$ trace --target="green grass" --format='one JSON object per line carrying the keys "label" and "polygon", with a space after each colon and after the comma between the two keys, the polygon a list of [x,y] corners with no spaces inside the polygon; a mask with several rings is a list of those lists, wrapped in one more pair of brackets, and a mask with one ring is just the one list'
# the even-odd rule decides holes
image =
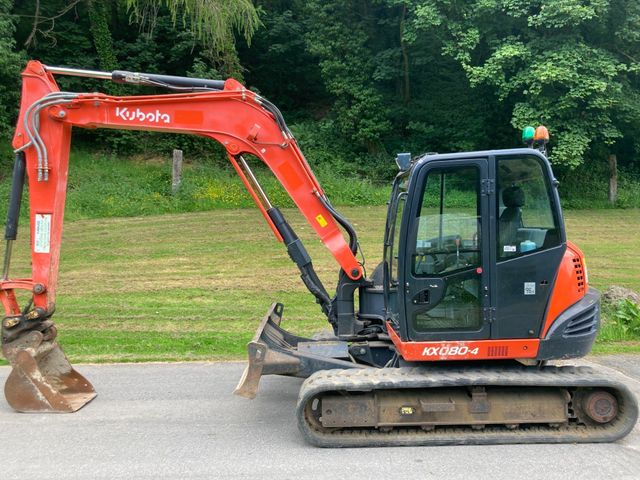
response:
{"label": "green grass", "polygon": [[[586,255],[590,284],[603,291],[611,285],[618,285],[640,291],[640,221],[640,209],[621,210],[575,210],[564,212],[568,238],[579,246]],[[604,305],[601,330],[593,352],[597,354],[640,352],[640,338],[635,338],[626,333],[612,321],[613,308]]]}
{"label": "green grass", "polygon": [[[308,334],[326,327],[326,320],[300,281],[298,271],[289,259],[283,246],[276,241],[264,220],[254,208],[174,215],[75,221],[65,225],[55,320],[58,327],[60,341],[71,360],[86,362],[231,359],[244,357],[246,344],[253,335],[258,323],[272,302],[279,301],[285,303],[285,327],[300,334]],[[381,257],[385,207],[349,207],[345,212],[361,233],[361,241],[368,255],[367,263],[372,269]],[[296,210],[285,210],[294,227],[306,242],[319,274],[329,287],[335,284],[337,269],[334,261]],[[13,263],[12,277],[28,276],[28,246],[23,234],[19,239]]]}
{"label": "green grass", "polygon": [[[235,359],[244,358],[246,345],[270,304],[277,300],[285,304],[284,327],[304,336],[327,327],[326,320],[302,284],[282,245],[276,242],[259,213],[253,208],[195,213],[125,218],[70,221],[65,227],[55,319],[60,333],[60,343],[74,362],[113,362]],[[640,239],[634,234],[640,225],[640,212],[632,210],[570,211],[566,218],[569,237],[582,247],[588,259],[591,284],[602,289],[613,283],[640,290],[636,252],[640,251]],[[340,209],[355,224],[367,259],[367,267],[372,270],[381,257],[386,207],[345,207]],[[284,210],[292,224],[306,243],[321,278],[327,286],[335,286],[337,265],[296,210]],[[604,340],[596,346],[595,353],[640,351],[640,342],[618,342],[605,320]],[[23,234],[16,249],[12,276],[29,275],[28,245]]]}
{"label": "green grass", "polygon": [[[169,157],[162,159],[127,159],[76,151],[71,153],[65,217],[67,221],[96,218],[124,217],[207,211],[218,209],[255,208],[254,203],[234,170],[228,165],[210,161],[192,162],[185,158],[182,186],[174,196],[171,191],[171,161]],[[334,205],[384,205],[388,199],[391,184],[380,186],[358,176],[337,175],[329,169],[320,167],[315,169],[319,179]],[[250,163],[262,185],[274,204],[284,207],[294,207],[292,200],[268,169],[255,159]],[[10,189],[11,166],[6,158],[0,165],[0,218],[6,218],[6,207]],[[26,220],[26,209],[22,209],[22,218]]]}
{"label": "green grass", "polygon": [[636,341],[622,342],[606,342],[598,341],[593,347],[591,354],[594,355],[605,355],[628,354],[640,354],[640,342]]}
{"label": "green grass", "polygon": [[569,211],[565,212],[565,220],[568,238],[579,246],[585,252],[590,279],[592,285],[603,289],[611,285],[620,285],[640,292],[640,223],[640,209],[618,210],[591,210]]}

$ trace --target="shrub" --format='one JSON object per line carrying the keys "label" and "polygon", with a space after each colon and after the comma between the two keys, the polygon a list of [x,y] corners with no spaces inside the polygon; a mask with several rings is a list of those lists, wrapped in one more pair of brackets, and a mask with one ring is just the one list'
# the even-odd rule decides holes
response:
{"label": "shrub", "polygon": [[612,319],[613,323],[625,333],[634,338],[640,338],[640,306],[632,301],[625,299],[618,303],[614,312],[613,311]]}

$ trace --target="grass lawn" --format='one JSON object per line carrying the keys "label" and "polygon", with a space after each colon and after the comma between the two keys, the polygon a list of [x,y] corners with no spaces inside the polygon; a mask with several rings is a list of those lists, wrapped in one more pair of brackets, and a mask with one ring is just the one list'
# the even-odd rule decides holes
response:
{"label": "grass lawn", "polygon": [[[628,210],[571,210],[564,212],[568,238],[578,245],[585,252],[590,284],[603,291],[611,285],[618,285],[640,291],[640,209]],[[613,341],[620,339],[621,335],[618,328],[607,322],[606,309],[598,342],[594,345],[593,353],[600,354],[640,352],[640,341]]]}
{"label": "grass lawn", "polygon": [[[245,357],[245,348],[262,316],[273,301],[285,303],[284,327],[294,332],[306,335],[327,327],[326,320],[302,284],[282,245],[277,243],[257,210],[241,209],[182,214],[69,222],[65,227],[55,319],[63,348],[73,362],[109,362],[237,359]],[[565,215],[569,237],[583,249],[587,257],[591,284],[602,289],[614,283],[639,290],[640,210],[603,210],[599,211],[570,211]],[[380,261],[386,209],[381,207],[344,207],[340,210],[353,222],[359,234],[369,271]],[[320,277],[330,289],[337,279],[337,265],[297,212],[286,209],[286,214],[308,248]],[[28,246],[23,229],[13,262],[12,277],[29,276]],[[615,343],[603,342],[596,347],[596,352],[640,351],[640,342]]]}

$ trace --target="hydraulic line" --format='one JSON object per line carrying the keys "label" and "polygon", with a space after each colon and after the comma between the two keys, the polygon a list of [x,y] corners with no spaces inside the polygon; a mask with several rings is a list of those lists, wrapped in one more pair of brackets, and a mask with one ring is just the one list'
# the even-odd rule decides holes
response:
{"label": "hydraulic line", "polygon": [[29,141],[29,142],[15,151],[17,153],[22,151],[32,145],[36,150],[38,161],[38,181],[48,181],[48,160],[47,149],[39,134],[39,114],[42,109],[53,105],[60,104],[78,97],[78,93],[60,92],[56,92],[47,95],[30,105],[25,112],[23,120],[24,129]]}
{"label": "hydraulic line", "polygon": [[303,282],[308,289],[316,298],[317,303],[321,306],[323,313],[328,316],[331,308],[331,300],[326,290],[314,269],[311,259],[309,255],[301,241],[288,223],[283,215],[277,207],[272,207],[266,211],[280,234],[287,248],[288,253],[291,259],[299,268]]}
{"label": "hydraulic line", "polygon": [[349,245],[352,253],[356,254],[359,246],[359,244],[355,230],[351,224],[340,214],[335,210],[326,197],[316,192],[317,197],[332,215],[337,222],[346,230],[349,236]]}

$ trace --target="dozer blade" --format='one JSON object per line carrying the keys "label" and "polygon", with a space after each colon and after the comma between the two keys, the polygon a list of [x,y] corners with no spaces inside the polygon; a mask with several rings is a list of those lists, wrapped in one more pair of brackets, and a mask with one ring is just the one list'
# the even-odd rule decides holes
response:
{"label": "dozer blade", "polygon": [[348,346],[346,342],[329,340],[317,340],[296,336],[280,327],[284,306],[279,303],[273,303],[259,326],[252,340],[248,345],[248,364],[233,394],[252,399],[256,397],[260,379],[264,375],[281,375],[305,378],[320,370],[360,368],[366,367],[349,361]]}
{"label": "dozer blade", "polygon": [[74,369],[55,340],[55,330],[46,335],[38,331],[33,331],[10,343],[4,344],[2,348],[4,356],[9,360],[13,368],[5,384],[5,396],[10,406],[19,412],[32,413],[68,413],[77,411],[90,401],[97,395],[91,383]]}

